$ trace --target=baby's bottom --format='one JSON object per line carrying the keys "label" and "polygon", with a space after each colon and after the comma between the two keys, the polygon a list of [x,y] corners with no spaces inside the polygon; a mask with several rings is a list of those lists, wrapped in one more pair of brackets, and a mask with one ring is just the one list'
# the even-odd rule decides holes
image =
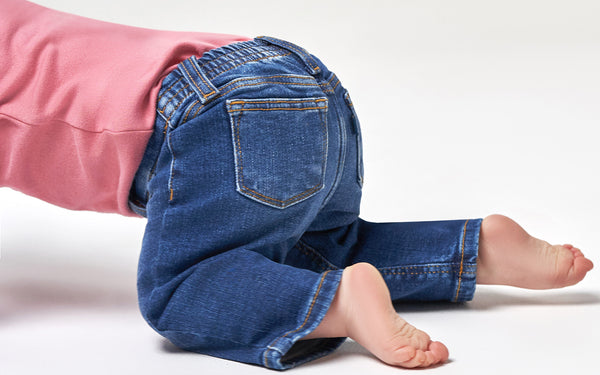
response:
{"label": "baby's bottom", "polygon": [[[318,61],[298,47],[277,40],[244,42],[210,51],[199,60],[189,59],[164,80],[157,104],[156,128],[135,181],[136,210],[148,216],[138,274],[139,307],[151,326],[180,348],[282,370],[332,352],[349,335],[386,360],[357,330],[327,331],[327,323],[354,293],[361,293],[353,306],[380,307],[399,324],[402,320],[390,309],[392,299],[466,301],[473,297],[478,261],[486,269],[486,257],[477,258],[481,220],[375,224],[358,219],[362,179],[360,128],[349,97],[337,78]],[[421,365],[443,361],[447,355],[442,344],[433,344],[406,324],[397,333],[404,366]]]}

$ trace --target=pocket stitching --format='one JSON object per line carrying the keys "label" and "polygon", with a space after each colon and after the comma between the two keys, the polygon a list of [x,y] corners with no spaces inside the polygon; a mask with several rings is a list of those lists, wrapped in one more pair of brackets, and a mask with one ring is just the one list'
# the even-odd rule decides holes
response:
{"label": "pocket stitching", "polygon": [[[303,199],[320,190],[324,187],[323,181],[326,163],[327,139],[326,126],[322,112],[329,106],[300,108],[287,110],[304,110],[317,109],[321,125],[323,138],[322,157],[322,172],[320,180],[318,184],[285,200],[280,200],[260,193],[248,187],[244,184],[243,165],[243,156],[241,148],[240,123],[244,111],[250,111],[250,109],[244,109],[244,105],[250,100],[237,100],[233,99],[226,102],[229,108],[234,104],[242,104],[239,109],[227,109],[231,116],[234,112],[239,112],[235,124],[235,134],[234,132],[236,153],[238,162],[236,164],[236,177],[238,185],[238,191],[243,194],[246,194],[260,201],[278,208],[285,208]],[[252,103],[287,103],[312,102],[316,103],[324,101],[327,102],[327,98],[316,98],[307,100],[292,100],[264,101],[252,101]],[[273,109],[256,109],[259,110],[286,110],[285,108],[275,108]]]}

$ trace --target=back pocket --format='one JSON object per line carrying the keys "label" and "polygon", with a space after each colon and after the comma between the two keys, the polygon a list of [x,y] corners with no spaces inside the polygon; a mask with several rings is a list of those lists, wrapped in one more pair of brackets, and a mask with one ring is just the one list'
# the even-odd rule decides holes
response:
{"label": "back pocket", "polygon": [[327,98],[323,97],[297,99],[274,98],[264,99],[231,99],[226,102],[231,124],[236,173],[236,188],[238,192],[249,198],[273,207],[282,209],[311,197],[323,188],[323,184],[327,157]]}

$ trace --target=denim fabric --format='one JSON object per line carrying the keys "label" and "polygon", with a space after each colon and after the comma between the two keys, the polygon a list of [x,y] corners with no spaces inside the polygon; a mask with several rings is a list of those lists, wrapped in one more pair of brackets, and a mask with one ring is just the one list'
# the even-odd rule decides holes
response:
{"label": "denim fabric", "polygon": [[437,300],[464,301],[473,298],[480,220],[402,223],[371,223],[358,218],[363,175],[360,126],[349,95],[336,76],[317,59],[298,46],[274,38],[263,37],[211,50],[199,58],[190,57],[164,79],[157,103],[156,128],[135,179],[130,202],[132,209],[148,218],[138,270],[139,305],[145,319],[158,332],[182,349],[283,370],[332,352],[345,338],[318,339],[298,341],[316,328],[326,314],[340,282],[343,268],[357,262],[368,262],[379,268],[395,300]]}

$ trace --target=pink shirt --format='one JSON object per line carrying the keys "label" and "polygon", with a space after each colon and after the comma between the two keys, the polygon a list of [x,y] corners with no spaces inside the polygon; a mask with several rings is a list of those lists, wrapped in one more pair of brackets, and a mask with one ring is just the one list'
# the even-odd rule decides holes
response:
{"label": "pink shirt", "polygon": [[158,31],[103,22],[52,10],[23,0],[0,0],[0,184],[69,209],[114,212],[129,216],[137,216],[128,207],[127,202],[132,181],[153,128],[156,98],[162,79],[183,60],[193,55],[199,56],[208,50],[247,38],[237,36],[205,33]]}

